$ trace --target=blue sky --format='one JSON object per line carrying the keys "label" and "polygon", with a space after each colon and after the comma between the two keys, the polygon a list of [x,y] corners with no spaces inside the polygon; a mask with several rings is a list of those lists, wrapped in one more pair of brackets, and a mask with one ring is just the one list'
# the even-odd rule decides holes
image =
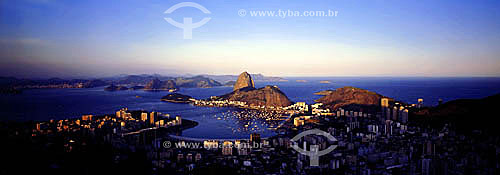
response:
{"label": "blue sky", "polygon": [[[346,0],[278,1],[274,0],[230,1],[194,1],[207,8],[212,14],[204,14],[197,9],[188,7],[179,9],[171,14],[163,14],[168,8],[182,1],[148,0],[71,1],[53,0],[2,0],[0,4],[0,72],[2,76],[31,77],[66,77],[89,76],[97,77],[121,74],[153,73],[168,74],[237,74],[243,71],[279,76],[500,76],[500,2],[477,0],[426,0],[412,1],[390,0],[368,0],[360,1]],[[276,11],[281,10],[303,11],[330,10],[338,11],[338,17],[264,17],[238,16],[239,9]],[[195,23],[206,17],[212,18],[207,24],[193,30],[193,40],[184,40],[182,30],[165,22],[164,17],[170,17],[182,23],[183,17],[192,17]]]}

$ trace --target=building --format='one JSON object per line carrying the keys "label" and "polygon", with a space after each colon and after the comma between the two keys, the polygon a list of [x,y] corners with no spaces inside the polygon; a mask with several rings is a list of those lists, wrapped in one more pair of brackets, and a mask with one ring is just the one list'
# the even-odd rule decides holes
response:
{"label": "building", "polygon": [[197,162],[201,160],[201,158],[202,158],[200,153],[197,153],[195,156],[195,161]]}
{"label": "building", "polygon": [[82,121],[91,121],[93,116],[94,115],[83,115],[82,117]]}
{"label": "building", "polygon": [[395,107],[393,107],[392,116],[392,120],[397,121],[398,120],[398,116],[399,112],[398,113],[398,109],[395,105]]}
{"label": "building", "polygon": [[419,102],[417,104],[417,108],[422,108],[423,107],[423,103],[424,103],[422,98],[420,98],[416,101]]}
{"label": "building", "polygon": [[231,155],[232,155],[232,151],[233,143],[230,141],[224,141],[223,144],[222,150],[222,154],[226,156]]}
{"label": "building", "polygon": [[141,114],[141,121],[146,122],[148,118],[148,114],[144,112],[142,113]]}
{"label": "building", "polygon": [[124,108],[120,109],[120,110],[116,112],[116,117],[119,118],[124,118],[124,114],[125,114],[127,110],[128,112],[128,108]]}
{"label": "building", "polygon": [[156,124],[155,123],[155,121],[157,117],[157,112],[151,112],[149,118],[150,116],[149,121],[149,123],[152,125]]}
{"label": "building", "polygon": [[182,120],[180,116],[176,116],[176,124],[178,125],[182,125]]}
{"label": "building", "polygon": [[252,133],[250,136],[250,141],[252,144],[256,143],[260,143],[261,141],[260,134],[256,133]]}
{"label": "building", "polygon": [[304,122],[304,118],[300,117],[295,117],[294,120],[294,126],[297,127],[303,125],[304,125],[305,121]]}
{"label": "building", "polygon": [[386,120],[390,120],[391,118],[391,108],[387,107],[384,107],[384,109],[385,113],[384,111],[385,118]]}
{"label": "building", "polygon": [[404,109],[401,114],[401,122],[403,123],[407,123],[408,121],[408,113],[409,113],[408,109]]}
{"label": "building", "polygon": [[204,143],[204,148],[207,149],[217,149],[218,147],[218,143],[217,141],[205,140]]}
{"label": "building", "polygon": [[323,103],[316,103],[310,106],[314,109],[315,108],[321,108],[323,105]]}
{"label": "building", "polygon": [[125,112],[122,114],[122,118],[124,119],[128,119],[132,118],[132,114],[130,113]]}
{"label": "building", "polygon": [[192,153],[188,153],[186,156],[186,161],[188,162],[192,162],[193,158],[193,157]]}
{"label": "building", "polygon": [[387,98],[381,98],[381,106],[382,108],[387,107],[389,107],[389,99]]}
{"label": "building", "polygon": [[249,147],[247,143],[240,140],[235,140],[234,145],[237,150],[237,154],[240,155],[248,155],[248,151]]}

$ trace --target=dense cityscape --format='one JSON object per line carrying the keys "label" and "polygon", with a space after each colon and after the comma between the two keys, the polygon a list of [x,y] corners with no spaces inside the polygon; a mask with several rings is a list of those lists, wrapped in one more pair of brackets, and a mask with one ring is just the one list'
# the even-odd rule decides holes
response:
{"label": "dense cityscape", "polygon": [[[107,157],[97,156],[109,159],[110,163],[104,170],[114,172],[114,168],[130,166],[130,162],[135,162],[139,168],[132,170],[115,170],[129,173],[138,172],[145,174],[210,174],[223,172],[237,174],[457,174],[498,174],[498,141],[482,134],[480,130],[467,134],[455,131],[448,124],[436,128],[418,122],[409,118],[409,114],[420,110],[423,106],[423,99],[419,99],[419,104],[403,104],[388,98],[381,98],[378,112],[373,113],[340,109],[333,111],[326,109],[322,103],[308,104],[301,102],[285,107],[273,108],[262,106],[247,106],[243,101],[211,101],[191,99],[193,105],[207,105],[219,107],[229,107],[244,108],[258,114],[264,119],[281,121],[279,126],[268,128],[276,131],[277,135],[262,139],[258,133],[254,133],[247,139],[203,139],[182,137],[182,130],[197,126],[196,122],[152,111],[131,111],[126,108],[118,110],[115,114],[101,116],[85,115],[78,119],[54,120],[36,123],[30,132],[29,140],[33,145],[42,144],[41,150],[65,155],[86,154],[92,151],[100,152],[103,147],[108,149]],[[310,150],[312,145],[318,145],[321,151],[332,145],[337,145],[335,150],[319,158],[319,166],[309,166],[310,157],[293,150],[292,145],[298,145],[306,150]],[[315,128],[325,131],[337,139],[333,142],[320,135],[308,135],[295,142],[290,139],[299,133]],[[66,169],[76,165],[57,164],[60,169]],[[83,168],[90,173],[98,169]],[[47,173],[59,169],[48,168]],[[238,119],[247,120],[240,115]],[[97,144],[98,150],[93,150]]]}

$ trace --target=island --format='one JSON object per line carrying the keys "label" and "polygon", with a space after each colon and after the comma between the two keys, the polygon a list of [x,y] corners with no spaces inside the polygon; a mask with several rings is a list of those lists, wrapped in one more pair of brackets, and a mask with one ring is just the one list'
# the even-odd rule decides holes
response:
{"label": "island", "polygon": [[330,94],[335,91],[333,90],[322,90],[324,91],[320,91],[313,94],[318,95],[320,95],[325,96]]}
{"label": "island", "polygon": [[177,93],[171,93],[161,98],[161,101],[176,103],[187,103],[191,102],[192,97],[190,96]]}
{"label": "island", "polygon": [[130,89],[124,86],[119,86],[111,85],[107,87],[103,90],[110,91],[116,91],[126,90]]}

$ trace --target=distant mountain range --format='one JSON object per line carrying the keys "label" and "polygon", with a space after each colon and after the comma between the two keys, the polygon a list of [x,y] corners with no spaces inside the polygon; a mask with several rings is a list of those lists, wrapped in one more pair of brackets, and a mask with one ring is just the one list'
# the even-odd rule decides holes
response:
{"label": "distant mountain range", "polygon": [[[181,77],[165,76],[157,74],[141,74],[139,75],[121,75],[96,79],[63,79],[59,78],[41,79],[20,79],[13,77],[0,77],[0,88],[5,90],[1,92],[17,92],[13,89],[40,88],[91,88],[103,86],[108,86],[108,90],[140,89],[156,90],[167,89],[190,88],[207,88],[221,86],[232,86],[237,78],[237,75],[201,75],[189,77]],[[255,81],[286,81],[285,79],[278,77],[267,77],[261,74],[253,74]],[[164,85],[160,85],[163,83],[168,83]]]}
{"label": "distant mountain range", "polygon": [[19,79],[12,77],[0,77],[0,87],[5,88],[14,88],[18,89],[23,88],[91,88],[95,87],[104,86],[108,84],[108,83],[102,80],[98,79],[74,79],[68,80],[57,78],[53,78],[42,80]]}
{"label": "distant mountain range", "polygon": [[[69,80],[57,78],[53,78],[40,80],[24,79],[20,79],[12,77],[0,77],[0,88],[5,89],[15,89],[38,88],[91,88],[104,86],[108,86],[108,90],[124,90],[124,87],[129,87],[133,89],[140,89],[140,87],[145,87],[143,88],[152,90],[163,89],[175,89],[180,87],[185,88],[199,87],[206,88],[220,86],[222,86],[222,84],[212,79],[203,76],[185,77],[171,77],[154,74],[155,75],[131,75],[97,79],[71,79]],[[168,84],[163,85],[164,81]]]}

